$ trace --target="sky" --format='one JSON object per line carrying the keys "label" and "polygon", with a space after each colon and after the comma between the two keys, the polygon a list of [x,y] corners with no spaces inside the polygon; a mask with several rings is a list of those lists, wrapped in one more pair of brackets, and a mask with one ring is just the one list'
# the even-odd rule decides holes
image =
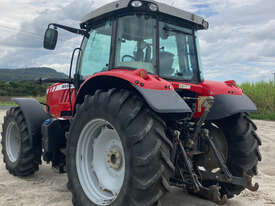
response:
{"label": "sky", "polygon": [[[272,80],[275,72],[275,0],[169,0],[158,0],[161,2],[167,3],[181,9],[192,12],[205,18],[210,24],[210,28],[206,31],[200,31],[199,34],[204,75],[206,79],[221,81],[234,79],[239,83],[245,82],[266,81]],[[15,68],[43,66],[51,67],[61,72],[68,73],[71,55],[74,48],[79,47],[82,37],[59,30],[59,40],[56,50],[52,51],[48,51],[42,48],[44,32],[49,23],[55,23],[64,24],[69,26],[78,27],[81,20],[87,13],[107,3],[112,2],[112,0],[66,0],[60,1],[38,0],[0,0],[0,68]]]}

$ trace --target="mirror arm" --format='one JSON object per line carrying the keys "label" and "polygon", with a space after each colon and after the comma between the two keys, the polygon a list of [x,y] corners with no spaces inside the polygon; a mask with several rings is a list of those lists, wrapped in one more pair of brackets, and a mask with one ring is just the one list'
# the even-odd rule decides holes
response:
{"label": "mirror arm", "polygon": [[49,29],[51,25],[52,26],[56,28],[54,29],[59,28],[60,28],[73,33],[82,35],[88,38],[89,38],[89,33],[87,31],[83,30],[70,27],[58,24],[52,23],[48,25],[48,27]]}

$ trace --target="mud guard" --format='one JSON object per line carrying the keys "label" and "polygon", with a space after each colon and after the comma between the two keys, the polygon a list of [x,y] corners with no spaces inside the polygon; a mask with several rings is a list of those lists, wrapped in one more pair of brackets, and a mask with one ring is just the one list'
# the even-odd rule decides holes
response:
{"label": "mud guard", "polygon": [[41,127],[43,122],[47,119],[51,118],[51,116],[49,113],[45,112],[43,108],[40,103],[36,100],[32,98],[12,98],[12,102],[13,100],[20,108],[21,109],[26,120],[28,129],[32,137],[31,140],[31,144],[34,145],[40,142],[41,138],[42,138],[41,131]]}
{"label": "mud guard", "polygon": [[146,89],[139,87],[135,86],[135,87],[144,98],[147,103],[155,112],[163,114],[166,113],[187,113],[191,114],[192,112],[191,108],[188,105],[177,93],[177,92],[170,90],[156,90]]}
{"label": "mud guard", "polygon": [[225,118],[238,113],[245,112],[254,112],[258,111],[256,106],[247,95],[243,94],[244,95],[219,95],[215,96],[215,100],[214,104],[211,109],[209,114],[208,115],[207,120],[215,120]]}

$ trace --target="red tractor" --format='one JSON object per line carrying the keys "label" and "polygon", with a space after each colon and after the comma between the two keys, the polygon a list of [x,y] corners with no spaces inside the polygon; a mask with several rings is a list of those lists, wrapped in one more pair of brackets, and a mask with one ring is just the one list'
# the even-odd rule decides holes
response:
{"label": "red tractor", "polygon": [[83,36],[81,47],[74,50],[74,55],[78,50],[78,57],[75,74],[72,78],[73,54],[69,79],[45,79],[41,81],[55,83],[47,89],[47,101],[45,109],[35,99],[20,98],[13,99],[19,106],[9,110],[4,120],[2,138],[2,150],[8,171],[15,176],[29,176],[38,170],[42,159],[59,170],[68,174],[68,188],[72,193],[74,206],[157,206],[162,196],[174,186],[184,188],[191,193],[211,200],[219,204],[224,204],[226,200],[240,194],[246,188],[255,192],[258,188],[258,184],[252,185],[252,177],[257,174],[257,165],[261,158],[259,147],[261,141],[255,132],[257,126],[248,118],[248,112],[256,112],[256,106],[242,91],[233,80],[223,82],[205,81],[202,75],[197,31],[208,28],[208,22],[198,16],[162,3],[149,0],[121,0],[106,5],[88,14],[83,20],[79,29],[57,24],[50,24],[45,34],[44,47],[53,50],[56,46],[58,34],[57,27]]}

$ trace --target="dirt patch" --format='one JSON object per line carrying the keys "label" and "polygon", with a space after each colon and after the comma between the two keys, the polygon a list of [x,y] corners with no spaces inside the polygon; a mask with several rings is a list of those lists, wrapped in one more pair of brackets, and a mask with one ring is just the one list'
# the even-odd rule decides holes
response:
{"label": "dirt patch", "polygon": [[7,96],[0,96],[0,102],[7,102],[11,101],[11,97]]}
{"label": "dirt patch", "polygon": [[[31,177],[22,179],[20,178],[14,177],[8,173],[2,161],[2,153],[0,159],[0,205],[11,206],[72,206],[71,200],[71,196],[66,187],[67,179],[66,175],[61,175],[51,169],[51,167],[46,165],[42,165],[38,173]],[[260,184],[260,190],[254,193],[245,190],[241,195],[227,202],[227,206],[244,206],[275,205],[275,140],[275,122],[261,121],[255,121],[259,129],[257,132],[263,141],[263,145],[261,149],[263,160],[259,165],[259,175],[253,179]],[[162,206],[214,206],[217,204],[204,200],[200,199],[190,195],[186,194],[179,190],[175,190],[164,197],[162,201]],[[5,112],[0,110],[0,124],[2,124],[2,119]],[[3,129],[0,126],[0,131]]]}

